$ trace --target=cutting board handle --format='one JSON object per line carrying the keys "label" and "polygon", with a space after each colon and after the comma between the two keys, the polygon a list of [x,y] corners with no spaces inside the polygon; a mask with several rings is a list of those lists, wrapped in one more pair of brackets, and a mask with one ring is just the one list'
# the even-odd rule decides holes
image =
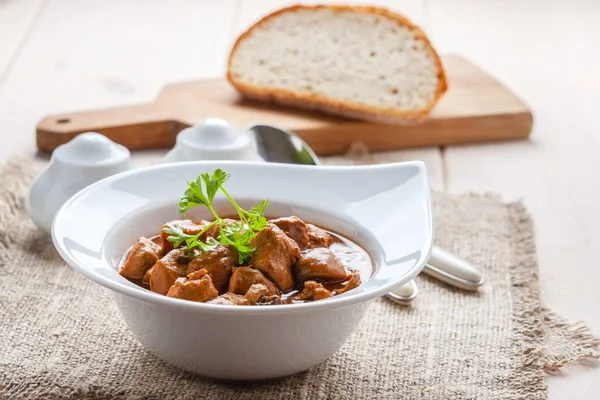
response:
{"label": "cutting board handle", "polygon": [[80,133],[91,131],[100,133],[117,143],[123,144],[131,150],[140,149],[172,147],[175,143],[175,139],[178,133],[189,125],[178,121],[166,112],[157,104],[150,103],[130,106],[49,116],[40,121],[37,127],[37,145],[40,150],[52,151],[57,147],[71,140]]}

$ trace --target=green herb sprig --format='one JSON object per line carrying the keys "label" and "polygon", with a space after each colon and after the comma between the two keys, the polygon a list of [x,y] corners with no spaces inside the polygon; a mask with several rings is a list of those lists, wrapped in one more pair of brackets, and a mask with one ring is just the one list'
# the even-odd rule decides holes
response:
{"label": "green herb sprig", "polygon": [[[195,182],[188,182],[188,188],[179,203],[180,213],[184,214],[190,209],[197,206],[206,206],[215,219],[205,226],[201,231],[194,235],[186,234],[180,224],[170,223],[162,230],[168,235],[167,240],[172,243],[176,248],[185,243],[184,250],[190,251],[197,248],[202,252],[208,251],[220,244],[231,245],[237,249],[239,256],[239,264],[243,264],[251,258],[256,250],[249,244],[260,230],[264,229],[268,222],[264,215],[268,203],[267,199],[247,210],[239,206],[222,185],[231,177],[221,169],[217,169],[212,174],[204,173],[200,174]],[[239,217],[239,221],[233,222],[223,220],[214,209],[213,201],[219,189],[234,207]],[[202,235],[215,226],[219,229],[217,238],[209,238],[204,242],[200,239]]]}

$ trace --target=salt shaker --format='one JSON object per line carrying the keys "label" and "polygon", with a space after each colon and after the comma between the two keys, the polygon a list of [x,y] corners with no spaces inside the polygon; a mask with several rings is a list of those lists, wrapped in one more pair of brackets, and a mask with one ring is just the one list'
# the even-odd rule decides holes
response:
{"label": "salt shaker", "polygon": [[187,161],[212,160],[232,160],[261,162],[265,160],[258,154],[255,138],[251,132],[238,130],[226,121],[218,118],[209,118],[198,124],[183,130],[177,135],[175,147],[162,159],[161,163],[167,163]]}
{"label": "salt shaker", "polygon": [[115,143],[99,133],[88,132],[79,135],[69,142],[60,146],[53,151],[49,167],[35,179],[30,188],[26,203],[27,212],[37,226],[49,233],[54,216],[60,207],[74,194],[93,183],[109,176],[132,169],[130,151],[123,146]]}

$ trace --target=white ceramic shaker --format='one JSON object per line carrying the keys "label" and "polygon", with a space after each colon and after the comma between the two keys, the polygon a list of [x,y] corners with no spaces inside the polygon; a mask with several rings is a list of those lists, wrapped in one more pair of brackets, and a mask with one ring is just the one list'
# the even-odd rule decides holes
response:
{"label": "white ceramic shaker", "polygon": [[240,131],[226,121],[218,118],[209,118],[198,124],[183,130],[177,135],[175,147],[162,159],[161,163],[208,160],[232,160],[262,162],[264,159],[258,153],[254,136],[249,131]]}
{"label": "white ceramic shaker", "polygon": [[37,226],[49,233],[54,216],[60,207],[73,195],[85,187],[106,177],[131,169],[131,159],[129,150],[123,146],[115,143],[99,133],[87,132],[79,135],[69,142],[60,146],[53,151],[49,167],[31,184],[26,203],[27,212]]}

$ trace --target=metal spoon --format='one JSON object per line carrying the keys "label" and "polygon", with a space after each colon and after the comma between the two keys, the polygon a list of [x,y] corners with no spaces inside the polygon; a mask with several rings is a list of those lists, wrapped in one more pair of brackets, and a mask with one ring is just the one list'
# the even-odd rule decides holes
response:
{"label": "metal spoon", "polygon": [[410,305],[415,298],[418,294],[418,288],[414,280],[410,280],[410,281],[403,285],[397,288],[390,292],[386,295],[388,298],[396,303],[403,305]]}
{"label": "metal spoon", "polygon": [[[255,135],[259,154],[268,162],[273,162],[312,165],[320,165],[319,160],[310,147],[305,142],[292,132],[271,125],[261,124],[256,124],[247,129]],[[424,268],[423,272],[450,285],[466,290],[477,290],[484,282],[483,276],[479,270],[465,261],[444,250],[434,246],[430,259]],[[417,295],[418,291],[417,286],[412,280],[386,295],[392,300],[400,304],[410,304]]]}
{"label": "metal spoon", "polygon": [[313,165],[321,165],[317,157],[309,146],[301,139],[293,133],[270,125],[258,124],[247,129],[255,135],[258,153],[267,162]]}
{"label": "metal spoon", "polygon": [[445,250],[435,246],[434,245],[432,253],[423,271],[425,273],[432,277],[455,287],[465,290],[472,291],[476,291],[483,285],[484,281],[482,273],[475,267],[466,261]]}

